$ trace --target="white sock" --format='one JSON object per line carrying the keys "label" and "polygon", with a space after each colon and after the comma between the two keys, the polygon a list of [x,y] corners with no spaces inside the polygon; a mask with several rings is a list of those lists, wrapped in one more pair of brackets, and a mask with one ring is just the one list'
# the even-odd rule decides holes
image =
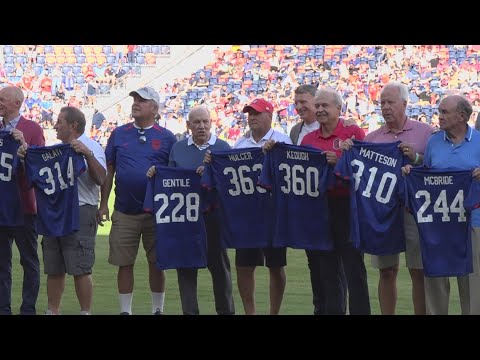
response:
{"label": "white sock", "polygon": [[131,316],[132,312],[132,305],[133,293],[129,293],[125,294],[120,293],[119,295],[120,305],[120,312],[128,312]]}
{"label": "white sock", "polygon": [[90,312],[85,310],[81,310],[80,313],[80,315],[91,315],[91,313]]}
{"label": "white sock", "polygon": [[163,314],[164,305],[164,301],[165,293],[152,292],[152,313],[155,313],[157,310],[158,308]]}

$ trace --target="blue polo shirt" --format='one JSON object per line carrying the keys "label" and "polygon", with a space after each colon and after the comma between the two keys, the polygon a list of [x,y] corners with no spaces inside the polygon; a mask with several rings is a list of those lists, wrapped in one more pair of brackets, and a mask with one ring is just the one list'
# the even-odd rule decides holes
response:
{"label": "blue polo shirt", "polygon": [[[480,132],[467,125],[468,127],[464,140],[458,144],[454,144],[449,138],[446,132],[442,130],[432,135],[427,144],[424,156],[424,166],[431,168],[455,168],[473,170],[480,167]],[[480,227],[480,209],[472,211],[472,227]]]}

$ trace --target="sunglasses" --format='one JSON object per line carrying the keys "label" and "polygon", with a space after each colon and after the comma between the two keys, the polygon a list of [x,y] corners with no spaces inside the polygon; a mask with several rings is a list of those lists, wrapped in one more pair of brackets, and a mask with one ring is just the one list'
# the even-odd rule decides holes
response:
{"label": "sunglasses", "polygon": [[145,134],[145,130],[141,128],[139,129],[138,130],[138,134],[140,135],[138,139],[139,143],[143,144],[146,143],[147,140]]}

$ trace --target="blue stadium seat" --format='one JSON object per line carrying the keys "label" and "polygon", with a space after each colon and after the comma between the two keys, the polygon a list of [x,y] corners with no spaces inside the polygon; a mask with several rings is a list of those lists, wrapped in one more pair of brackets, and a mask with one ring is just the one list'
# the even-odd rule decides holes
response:
{"label": "blue stadium seat", "polygon": [[22,65],[24,65],[26,62],[26,56],[24,55],[17,55],[16,58],[16,62]]}
{"label": "blue stadium seat", "polygon": [[116,56],[112,55],[108,55],[107,58],[107,64],[113,65],[114,63],[115,65],[116,60]]}
{"label": "blue stadium seat", "polygon": [[5,64],[13,64],[15,62],[14,57],[15,56],[6,56],[5,59]]}
{"label": "blue stadium seat", "polygon": [[170,55],[170,46],[166,45],[162,45],[161,50],[161,54],[164,55]]}
{"label": "blue stadium seat", "polygon": [[37,63],[38,64],[35,64],[33,68],[36,75],[39,76],[41,75],[44,69],[42,65]]}
{"label": "blue stadium seat", "polygon": [[104,45],[102,49],[103,53],[108,56],[109,55],[110,55],[112,51],[112,47],[109,45]]}
{"label": "blue stadium seat", "polygon": [[72,69],[74,74],[77,75],[81,74],[82,72],[82,67],[79,65],[74,65]]}
{"label": "blue stadium seat", "polygon": [[421,110],[421,106],[417,105],[413,105],[411,108],[411,110],[412,116],[416,116],[420,115]]}
{"label": "blue stadium seat", "polygon": [[86,59],[86,56],[84,54],[80,54],[79,56],[78,54],[76,58],[77,62],[77,63],[81,64],[85,63]]}
{"label": "blue stadium seat", "polygon": [[39,64],[43,64],[41,65],[45,64],[46,60],[46,59],[45,55],[37,55],[36,59],[36,63]]}
{"label": "blue stadium seat", "polygon": [[141,51],[143,54],[148,53],[152,52],[151,51],[151,46],[149,45],[142,45],[141,47],[140,45]]}
{"label": "blue stadium seat", "polygon": [[15,73],[15,67],[9,64],[8,64],[4,66],[5,71],[8,77],[9,76],[13,76]]}
{"label": "blue stadium seat", "polygon": [[432,109],[430,105],[426,106],[422,106],[421,111],[422,112],[428,117],[431,117],[432,113]]}
{"label": "blue stadium seat", "polygon": [[4,55],[13,55],[14,52],[13,47],[14,46],[9,45],[5,45],[4,48]]}
{"label": "blue stadium seat", "polygon": [[54,47],[51,45],[46,45],[44,49],[44,53],[46,54],[53,53],[54,51]]}
{"label": "blue stadium seat", "polygon": [[142,54],[137,54],[136,59],[136,63],[141,65],[145,64],[145,56]]}
{"label": "blue stadium seat", "polygon": [[161,47],[158,45],[152,45],[151,50],[151,52],[155,54],[155,55],[159,55],[161,51]]}
{"label": "blue stadium seat", "polygon": [[84,74],[80,74],[75,77],[75,82],[78,84],[83,85],[85,81],[85,79],[83,75]]}
{"label": "blue stadium seat", "polygon": [[63,75],[64,73],[65,75],[72,70],[72,67],[68,65],[64,65],[62,68]]}
{"label": "blue stadium seat", "polygon": [[78,55],[83,54],[83,47],[80,45],[75,45],[73,48],[73,50],[74,54],[78,56]]}

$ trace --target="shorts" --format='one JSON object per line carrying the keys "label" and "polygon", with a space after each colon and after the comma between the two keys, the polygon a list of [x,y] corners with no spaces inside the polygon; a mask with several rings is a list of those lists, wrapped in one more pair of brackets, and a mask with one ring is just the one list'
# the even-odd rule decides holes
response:
{"label": "shorts", "polygon": [[236,250],[235,261],[236,266],[247,267],[261,266],[265,266],[269,268],[282,267],[287,265],[286,256],[286,248],[274,248],[270,247],[268,248],[252,248],[238,249]]}
{"label": "shorts", "polygon": [[42,242],[44,273],[48,275],[58,275],[67,273],[74,276],[87,274],[91,274],[95,259],[95,241],[98,225],[96,220],[97,206],[87,205],[82,205],[79,210],[80,226],[79,230],[69,235],[61,237],[43,237]]}
{"label": "shorts", "polygon": [[148,262],[154,264],[156,260],[155,247],[155,227],[154,216],[149,213],[131,215],[122,213],[120,211],[114,210],[111,218],[112,222],[112,226],[109,237],[109,263],[118,266],[134,265],[140,243],[140,239],[142,239],[144,250],[145,250]]}
{"label": "shorts", "polygon": [[[412,269],[423,269],[423,265],[421,255],[420,240],[417,225],[415,222],[413,215],[405,211],[404,216],[404,230],[406,245],[405,255],[407,268]],[[395,254],[391,255],[381,256],[372,255],[372,266],[377,269],[385,269],[399,264],[400,254]]]}

